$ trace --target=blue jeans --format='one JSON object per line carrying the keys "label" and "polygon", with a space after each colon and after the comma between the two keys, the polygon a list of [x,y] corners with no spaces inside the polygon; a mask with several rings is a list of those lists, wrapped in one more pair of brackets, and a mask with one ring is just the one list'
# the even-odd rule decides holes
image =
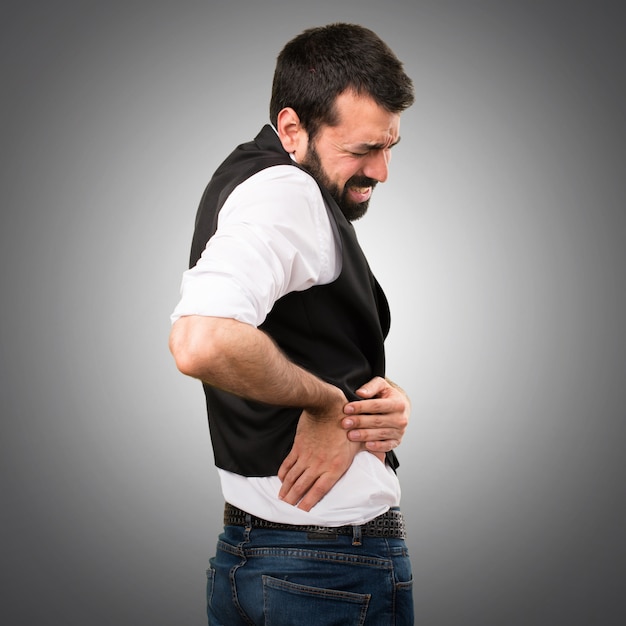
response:
{"label": "blue jeans", "polygon": [[226,526],[218,541],[216,556],[211,559],[207,575],[207,609],[209,626],[413,626],[412,573],[405,541],[398,538],[358,537],[329,534]]}

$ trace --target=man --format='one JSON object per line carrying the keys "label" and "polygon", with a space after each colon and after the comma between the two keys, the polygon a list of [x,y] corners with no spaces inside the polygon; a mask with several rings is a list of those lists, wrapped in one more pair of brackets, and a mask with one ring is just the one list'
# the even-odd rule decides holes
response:
{"label": "man", "polygon": [[203,381],[215,460],[225,500],[225,526],[208,573],[208,624],[231,626],[242,624],[363,624],[379,626],[413,624],[411,573],[405,541],[394,450],[408,422],[409,402],[403,391],[385,377],[384,340],[389,328],[388,304],[366,261],[350,222],[364,215],[375,185],[387,179],[391,149],[399,140],[400,114],[414,102],[413,86],[395,55],[372,31],[347,23],[306,30],[287,44],[277,59],[268,124],[253,141],[239,146],[216,171],[203,196],[196,219],[190,267],[183,277],[181,300],[173,314],[170,347],[180,371]]}

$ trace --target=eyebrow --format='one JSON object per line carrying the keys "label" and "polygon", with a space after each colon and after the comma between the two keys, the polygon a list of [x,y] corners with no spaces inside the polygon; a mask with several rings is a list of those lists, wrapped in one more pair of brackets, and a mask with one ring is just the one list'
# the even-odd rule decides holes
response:
{"label": "eyebrow", "polygon": [[355,150],[375,150],[391,148],[395,146],[400,143],[401,137],[399,137],[396,141],[390,145],[388,145],[385,143],[378,143],[372,144],[368,143],[364,143],[353,146]]}

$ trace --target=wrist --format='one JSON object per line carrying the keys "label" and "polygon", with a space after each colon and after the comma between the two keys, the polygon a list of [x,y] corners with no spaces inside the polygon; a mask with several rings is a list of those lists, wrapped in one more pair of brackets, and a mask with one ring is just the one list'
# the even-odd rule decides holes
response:
{"label": "wrist", "polygon": [[345,395],[339,388],[324,382],[318,394],[308,406],[304,407],[304,409],[311,419],[317,422],[336,421],[341,421],[344,417],[343,412],[343,408],[347,402]]}

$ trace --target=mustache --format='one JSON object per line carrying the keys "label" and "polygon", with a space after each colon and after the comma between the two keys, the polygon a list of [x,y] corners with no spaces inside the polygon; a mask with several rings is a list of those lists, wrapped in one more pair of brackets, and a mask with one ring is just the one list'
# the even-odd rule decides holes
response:
{"label": "mustache", "polygon": [[378,183],[379,182],[375,180],[364,176],[353,176],[346,183],[345,187],[370,187],[375,188]]}

